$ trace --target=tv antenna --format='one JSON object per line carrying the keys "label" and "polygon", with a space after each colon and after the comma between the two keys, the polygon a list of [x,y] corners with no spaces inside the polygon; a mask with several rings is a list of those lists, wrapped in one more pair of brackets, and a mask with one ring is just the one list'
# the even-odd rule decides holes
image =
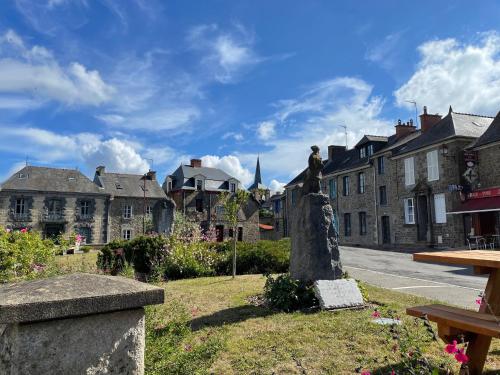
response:
{"label": "tv antenna", "polygon": [[405,100],[405,102],[413,104],[415,109],[415,124],[418,128],[418,117],[417,106],[417,102],[414,100]]}
{"label": "tv antenna", "polygon": [[348,141],[347,126],[345,125],[337,125],[340,127],[344,129],[345,137],[346,150],[347,148],[348,150]]}

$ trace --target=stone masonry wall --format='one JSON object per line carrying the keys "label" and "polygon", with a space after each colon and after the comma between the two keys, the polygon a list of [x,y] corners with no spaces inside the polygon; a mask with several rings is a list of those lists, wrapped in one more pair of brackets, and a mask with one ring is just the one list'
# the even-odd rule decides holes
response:
{"label": "stone masonry wall", "polygon": [[481,188],[498,187],[500,186],[500,145],[496,144],[478,151],[478,160],[479,180],[481,184]]}

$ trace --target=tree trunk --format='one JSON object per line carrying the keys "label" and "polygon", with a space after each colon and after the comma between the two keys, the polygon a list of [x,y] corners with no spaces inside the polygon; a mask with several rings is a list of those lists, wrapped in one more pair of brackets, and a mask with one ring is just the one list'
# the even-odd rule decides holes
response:
{"label": "tree trunk", "polygon": [[238,228],[233,227],[233,264],[232,273],[232,277],[235,278],[236,274],[236,259],[237,249],[236,251],[237,244],[236,229]]}

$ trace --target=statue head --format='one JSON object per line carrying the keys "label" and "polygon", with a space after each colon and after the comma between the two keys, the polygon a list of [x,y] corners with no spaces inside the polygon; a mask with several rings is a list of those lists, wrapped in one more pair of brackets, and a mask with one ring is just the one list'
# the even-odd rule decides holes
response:
{"label": "statue head", "polygon": [[313,145],[312,147],[311,145],[311,149],[314,153],[318,153],[319,151],[319,147],[315,145]]}

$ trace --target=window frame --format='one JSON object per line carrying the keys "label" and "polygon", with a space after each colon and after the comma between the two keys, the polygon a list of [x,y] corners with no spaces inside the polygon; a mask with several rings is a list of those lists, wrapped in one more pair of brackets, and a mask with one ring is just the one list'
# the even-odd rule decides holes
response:
{"label": "window frame", "polygon": [[25,198],[16,198],[15,211],[16,215],[22,215],[26,214],[26,202]]}
{"label": "window frame", "polygon": [[361,147],[359,151],[360,157],[360,159],[362,159],[366,157],[367,155],[366,149],[365,147]]}
{"label": "window frame", "polygon": [[236,193],[236,183],[230,182],[230,192],[232,193]]}
{"label": "window frame", "polygon": [[[122,229],[122,239],[126,241],[130,241],[132,238],[132,229]],[[125,234],[128,233],[128,235]]]}
{"label": "window frame", "polygon": [[[446,207],[446,197],[444,193],[437,193],[439,194],[434,194],[434,215],[435,223],[438,224],[446,224],[447,222]],[[439,213],[439,217],[438,214],[438,206],[440,210]],[[440,203],[437,202],[442,202]]]}
{"label": "window frame", "polygon": [[[404,215],[405,219],[404,221],[406,225],[412,225],[416,224],[415,205],[415,199],[413,198],[404,198]],[[408,203],[411,202],[411,205]],[[410,211],[411,208],[411,213]]]}
{"label": "window frame", "polygon": [[415,184],[415,159],[413,156],[404,159],[404,170],[405,186],[411,186]]}
{"label": "window frame", "polygon": [[366,174],[363,172],[359,172],[358,175],[358,194],[364,194],[366,191]]}
{"label": "window frame", "polygon": [[203,180],[201,179],[195,179],[195,187],[196,191],[203,191]]}
{"label": "window frame", "polygon": [[438,181],[440,176],[439,175],[439,154],[437,150],[433,150],[428,152],[427,152],[426,156],[427,164],[427,180],[430,181]]}
{"label": "window frame", "polygon": [[344,213],[344,236],[346,237],[350,237],[352,234],[352,229],[351,214],[349,213]]}
{"label": "window frame", "polygon": [[332,199],[336,199],[337,193],[337,182],[336,178],[332,178],[328,180],[329,198]]}
{"label": "window frame", "polygon": [[124,204],[122,208],[122,215],[123,219],[132,219],[133,215],[133,206],[130,204]]}
{"label": "window frame", "polygon": [[366,235],[367,233],[367,216],[366,212],[362,211],[358,213],[359,225],[359,235]]}
{"label": "window frame", "polygon": [[79,212],[80,210],[80,216],[83,217],[89,217],[90,215],[90,201],[88,200],[81,200],[80,203]]}
{"label": "window frame", "polygon": [[382,155],[377,158],[378,174],[380,175],[384,175],[385,173],[385,157]]}
{"label": "window frame", "polygon": [[203,212],[204,210],[203,203],[203,199],[201,198],[196,198],[195,201],[195,206],[196,212]]}
{"label": "window frame", "polygon": [[[387,197],[387,186],[385,185],[381,185],[383,186],[379,186],[379,205],[384,206],[385,206],[388,204]],[[384,192],[383,194],[381,193]],[[382,199],[383,198],[385,199]]]}
{"label": "window frame", "polygon": [[343,182],[343,196],[349,196],[350,190],[350,176],[346,175],[347,176],[343,176],[342,180]]}

